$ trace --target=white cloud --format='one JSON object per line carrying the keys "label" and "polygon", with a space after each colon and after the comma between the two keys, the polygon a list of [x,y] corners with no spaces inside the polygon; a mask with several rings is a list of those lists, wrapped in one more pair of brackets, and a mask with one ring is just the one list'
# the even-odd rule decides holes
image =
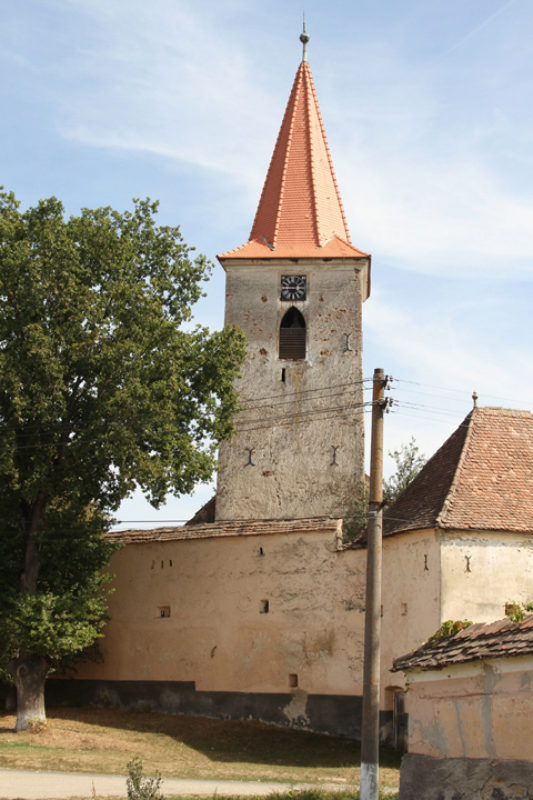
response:
{"label": "white cloud", "polygon": [[[498,309],[499,300],[495,296],[492,308],[480,302],[476,305],[473,299],[464,301],[459,294],[456,306],[441,307],[437,297],[431,302],[423,302],[421,297],[413,297],[408,305],[392,297],[385,299],[382,292],[375,292],[365,305],[364,316],[367,338],[371,338],[374,347],[382,348],[393,362],[400,375],[409,375],[410,379],[447,388],[454,391],[466,386],[466,392],[476,389],[480,395],[489,398],[516,399],[520,406],[526,402],[533,406],[533,363],[529,357],[530,337],[516,341],[513,348],[506,339],[498,337],[498,330],[490,334],[494,311]],[[515,392],[519,375],[519,393]],[[507,300],[506,309],[510,311]]]}
{"label": "white cloud", "polygon": [[[502,102],[487,116],[465,120],[463,104],[474,92],[492,89],[483,70],[464,73],[468,89],[461,103],[461,87],[450,87],[447,69],[457,69],[448,61],[415,58],[408,50],[399,51],[386,38],[362,43],[354,60],[353,50],[336,49],[327,63],[316,65],[325,97],[318,97],[332,119],[325,126],[334,133],[334,159],[355,244],[391,260],[403,268],[430,274],[511,276],[533,278],[533,192],[527,184],[518,193],[504,172],[514,158],[514,175],[525,173],[533,125],[528,111],[522,119],[523,127],[514,131],[509,111]],[[85,31],[51,68],[58,83],[49,87],[55,98],[59,131],[66,138],[91,147],[152,154],[236,186],[235,195],[249,203],[252,219],[293,76],[287,73],[283,97],[277,93],[279,64],[273,62],[268,73],[254,48],[254,38],[229,21],[232,13],[243,9],[242,4],[161,0],[149,6],[140,0],[109,3],[102,0],[72,0],[66,5],[77,13]],[[479,32],[494,15],[476,26]],[[361,70],[361,64],[372,64],[371,70]]]}
{"label": "white cloud", "polygon": [[507,2],[491,14],[486,17],[471,30],[463,36],[457,41],[446,51],[446,56],[471,41],[471,39],[480,33],[485,28],[493,23],[495,19],[508,10],[515,2],[515,0],[507,0]]}
{"label": "white cloud", "polygon": [[499,299],[494,297],[493,307],[484,309],[471,298],[465,301],[459,294],[457,303],[454,307],[440,305],[437,297],[429,304],[416,296],[407,304],[399,298],[386,297],[378,290],[364,306],[366,361],[379,353],[381,365],[397,379],[388,393],[398,402],[394,414],[386,418],[386,450],[394,449],[414,435],[426,455],[431,455],[457,426],[472,406],[471,394],[474,390],[478,393],[480,405],[492,405],[515,408],[533,408],[533,365],[529,356],[530,336],[515,341],[513,345],[496,331],[490,336],[491,318],[498,307]]}
{"label": "white cloud", "polygon": [[201,14],[186,3],[176,5],[165,0],[149,6],[137,0],[130,4],[105,4],[96,0],[78,0],[76,6],[99,24],[99,34],[89,47],[73,53],[71,65],[87,89],[75,97],[69,92],[61,97],[60,131],[66,137],[90,146],[113,148],[154,154],[205,170],[211,170],[254,185],[261,182],[264,163],[273,135],[268,126],[258,124],[261,119],[277,118],[279,111],[269,94],[261,89],[254,77],[251,54],[235,41],[228,30],[221,32],[217,24],[221,12],[217,5],[205,5]]}
{"label": "white cloud", "polygon": [[452,156],[447,164],[436,164],[426,152],[415,161],[386,157],[367,149],[357,157],[364,167],[355,166],[345,154],[340,161],[345,204],[356,221],[355,244],[365,249],[378,249],[382,256],[405,268],[426,273],[455,277],[480,274],[500,278],[533,278],[533,195],[521,197],[500,184],[497,175],[473,156],[470,161]]}

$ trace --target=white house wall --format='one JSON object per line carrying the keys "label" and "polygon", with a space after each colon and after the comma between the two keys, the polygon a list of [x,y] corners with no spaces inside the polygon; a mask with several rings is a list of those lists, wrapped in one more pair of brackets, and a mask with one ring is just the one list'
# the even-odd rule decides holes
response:
{"label": "white house wall", "polygon": [[442,610],[442,620],[467,618],[474,622],[492,621],[504,617],[506,602],[533,602],[533,538],[526,535],[502,532],[445,532],[441,533]]}

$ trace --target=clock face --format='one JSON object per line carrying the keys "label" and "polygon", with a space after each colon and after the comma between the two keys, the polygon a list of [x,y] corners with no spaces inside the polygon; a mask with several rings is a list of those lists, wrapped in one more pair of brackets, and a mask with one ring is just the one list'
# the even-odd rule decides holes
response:
{"label": "clock face", "polygon": [[306,296],[306,276],[294,275],[281,276],[281,300],[288,300],[292,301],[297,300],[305,300]]}

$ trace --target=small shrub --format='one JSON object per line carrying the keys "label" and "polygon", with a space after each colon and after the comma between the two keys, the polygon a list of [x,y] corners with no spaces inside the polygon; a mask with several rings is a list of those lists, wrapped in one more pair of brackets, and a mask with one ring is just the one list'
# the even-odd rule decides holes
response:
{"label": "small shrub", "polygon": [[127,792],[128,800],[165,800],[161,794],[160,789],[162,781],[161,775],[158,772],[155,777],[144,777],[143,772],[142,761],[138,758],[134,758],[127,763],[128,776],[127,781]]}
{"label": "small shrub", "polygon": [[28,728],[29,731],[34,734],[38,734],[45,731],[48,726],[47,720],[41,717],[37,717],[27,718]]}
{"label": "small shrub", "polygon": [[514,601],[506,603],[505,614],[513,623],[518,623],[522,621],[528,613],[533,612],[533,602],[523,603]]}
{"label": "small shrub", "polygon": [[446,638],[453,636],[462,630],[472,625],[472,621],[464,619],[466,620],[448,620],[442,623],[439,629],[429,638],[425,644],[429,645],[436,644]]}

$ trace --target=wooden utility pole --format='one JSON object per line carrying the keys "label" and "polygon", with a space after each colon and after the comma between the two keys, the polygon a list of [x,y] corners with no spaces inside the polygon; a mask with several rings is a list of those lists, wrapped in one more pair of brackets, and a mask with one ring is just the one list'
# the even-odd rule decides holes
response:
{"label": "wooden utility pole", "polygon": [[363,698],[360,800],[378,800],[379,768],[379,721],[381,610],[382,544],[382,512],[383,490],[382,480],[383,466],[383,415],[387,402],[384,397],[386,381],[383,369],[375,369],[373,379],[371,450],[368,523],[364,652]]}

